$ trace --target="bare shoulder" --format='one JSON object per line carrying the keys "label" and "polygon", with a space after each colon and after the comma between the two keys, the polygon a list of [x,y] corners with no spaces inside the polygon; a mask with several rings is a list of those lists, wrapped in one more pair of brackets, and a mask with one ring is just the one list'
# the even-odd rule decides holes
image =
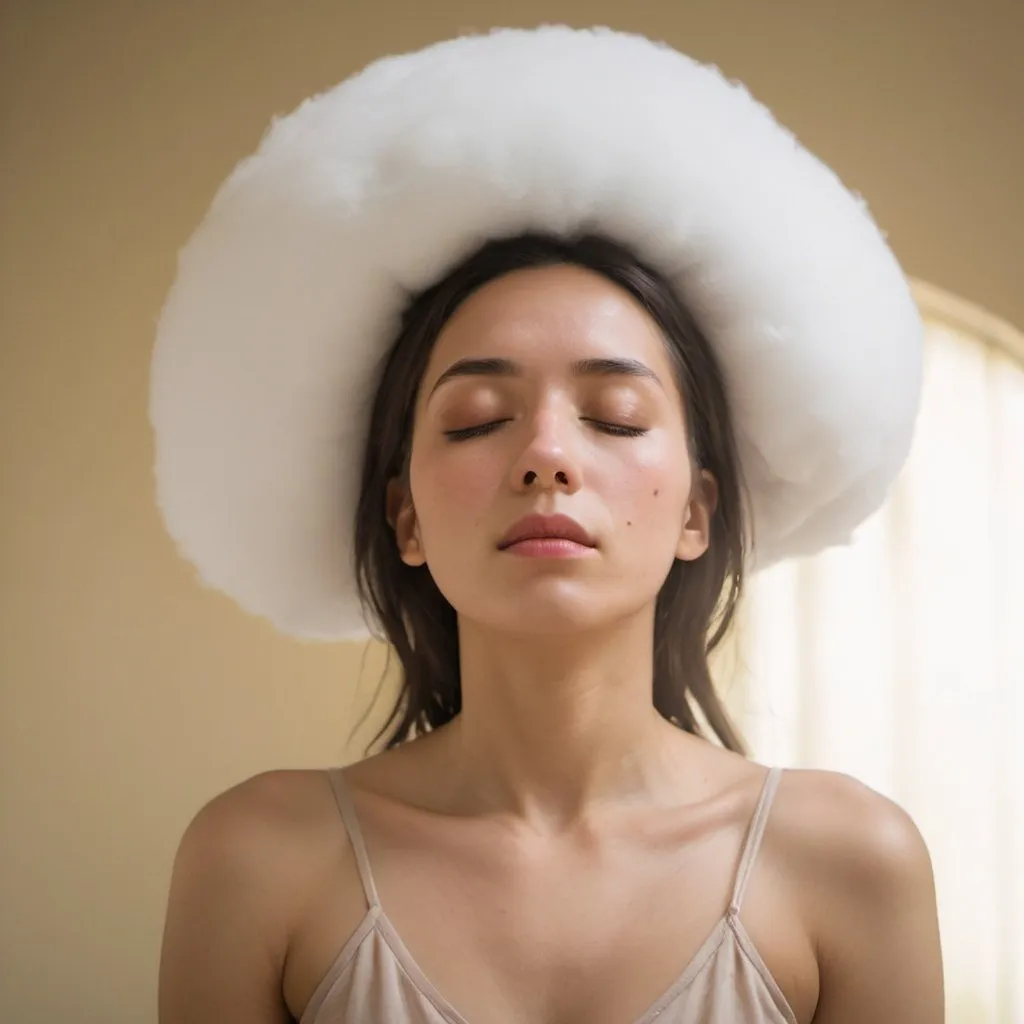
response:
{"label": "bare shoulder", "polygon": [[280,858],[289,858],[309,849],[312,836],[325,830],[324,808],[332,802],[329,787],[323,770],[278,769],[259,773],[216,795],[201,807],[189,824],[182,838],[178,853],[178,859],[197,860],[204,864],[223,863],[237,871],[280,875]]}
{"label": "bare shoulder", "polygon": [[814,943],[819,967],[820,995],[814,1024],[843,1024],[862,1021],[938,1024],[943,1020],[943,982],[932,861],[920,831],[909,813],[895,802],[847,774],[819,770],[787,770],[772,810],[772,842],[785,865]]}
{"label": "bare shoulder", "polygon": [[850,775],[826,770],[794,769],[786,771],[773,814],[776,828],[794,844],[791,853],[814,877],[822,876],[832,886],[853,887],[859,896],[872,889],[884,890],[931,873],[930,858],[922,835],[909,813],[898,804]]}
{"label": "bare shoulder", "polygon": [[323,812],[331,794],[323,771],[280,770],[260,773],[213,797],[199,809],[184,831],[174,859],[161,952],[159,998],[161,1023],[249,1020],[268,1024],[289,1019],[281,994],[281,978],[294,923],[328,867],[331,853],[344,856],[344,843]]}

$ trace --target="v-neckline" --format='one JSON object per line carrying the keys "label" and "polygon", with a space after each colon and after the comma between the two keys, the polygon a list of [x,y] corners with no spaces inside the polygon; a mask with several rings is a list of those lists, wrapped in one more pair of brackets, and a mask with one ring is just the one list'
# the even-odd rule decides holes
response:
{"label": "v-neckline", "polygon": [[[368,930],[377,930],[415,987],[442,1015],[448,1024],[471,1024],[435,986],[412,955],[398,931],[381,906],[378,904],[369,908],[359,931],[363,931],[366,921],[373,919],[373,925]],[[722,944],[729,929],[742,929],[742,925],[733,910],[729,910],[717,920],[704,941],[673,981],[631,1024],[651,1024],[693,981]]]}
{"label": "v-neckline", "polygon": [[[758,848],[774,791],[783,771],[777,767],[768,769],[743,843],[729,906],[712,927],[708,936],[669,986],[632,1024],[650,1024],[689,987],[730,934],[739,948],[756,970],[789,1024],[796,1024],[795,1015],[739,919],[739,911],[746,882]],[[348,962],[369,933],[377,932],[416,989],[445,1018],[446,1024],[471,1024],[434,985],[412,955],[398,931],[385,912],[378,896],[358,817],[341,768],[328,769],[339,808],[352,844],[361,880],[369,905],[360,925],[339,953],[334,966]],[[316,991],[306,1010],[316,1001]],[[333,968],[323,980],[326,985]],[[307,1013],[303,1012],[301,1020],[305,1024]]]}

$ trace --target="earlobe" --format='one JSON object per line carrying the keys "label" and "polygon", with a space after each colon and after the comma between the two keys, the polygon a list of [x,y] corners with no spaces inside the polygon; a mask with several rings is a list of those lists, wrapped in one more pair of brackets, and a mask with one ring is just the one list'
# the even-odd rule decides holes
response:
{"label": "earlobe", "polygon": [[419,526],[414,507],[409,502],[401,510],[397,519],[395,529],[396,540],[402,560],[407,565],[416,567],[424,565],[426,560],[419,532]]}
{"label": "earlobe", "polygon": [[399,531],[395,531],[399,542],[400,557],[405,564],[414,567],[422,566],[426,563],[426,559],[420,538],[418,524],[415,520],[415,515],[413,511],[411,525],[404,538]]}
{"label": "earlobe", "polygon": [[705,553],[709,545],[710,536],[708,530],[694,527],[692,515],[687,526],[683,531],[676,552],[676,558],[685,561],[694,561]]}
{"label": "earlobe", "polygon": [[418,520],[415,509],[408,491],[397,479],[389,481],[386,499],[386,513],[388,521],[395,533],[396,541],[402,561],[409,566],[423,566],[426,561],[420,536]]}
{"label": "earlobe", "polygon": [[706,552],[710,544],[711,523],[718,503],[718,486],[714,477],[708,470],[702,470],[700,476],[700,480],[695,482],[686,510],[686,517],[677,547],[676,558],[685,561],[695,561]]}

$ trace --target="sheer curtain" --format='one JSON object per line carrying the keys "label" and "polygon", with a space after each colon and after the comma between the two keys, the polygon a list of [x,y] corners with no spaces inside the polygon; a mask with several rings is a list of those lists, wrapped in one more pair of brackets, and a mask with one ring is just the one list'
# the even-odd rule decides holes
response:
{"label": "sheer curtain", "polygon": [[853,546],[776,567],[752,579],[737,638],[738,675],[726,698],[759,761],[797,767],[829,768],[849,773],[898,802],[914,816],[930,848],[936,877],[946,977],[948,1020],[953,1024],[1024,1023],[1024,336],[1003,322],[932,287],[919,283],[914,291],[928,327],[923,407],[912,455],[886,506],[860,529]]}

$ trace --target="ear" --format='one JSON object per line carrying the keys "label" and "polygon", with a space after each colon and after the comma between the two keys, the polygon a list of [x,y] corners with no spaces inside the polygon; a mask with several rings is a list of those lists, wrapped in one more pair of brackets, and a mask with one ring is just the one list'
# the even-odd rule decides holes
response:
{"label": "ear", "polygon": [[684,561],[694,561],[705,553],[710,543],[710,534],[711,524],[718,501],[718,486],[715,477],[708,470],[701,470],[691,489],[691,494],[686,508],[685,519],[676,552],[676,557]]}
{"label": "ear", "polygon": [[423,566],[426,562],[416,513],[408,487],[397,478],[393,478],[388,482],[386,498],[386,517],[395,533],[396,541],[402,561],[409,566]]}

